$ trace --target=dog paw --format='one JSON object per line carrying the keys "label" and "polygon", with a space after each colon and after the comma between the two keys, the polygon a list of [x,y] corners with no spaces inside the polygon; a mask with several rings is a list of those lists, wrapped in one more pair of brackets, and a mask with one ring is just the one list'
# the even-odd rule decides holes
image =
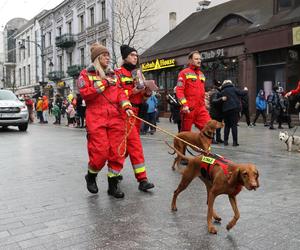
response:
{"label": "dog paw", "polygon": [[228,223],[226,227],[226,228],[228,231],[233,228],[234,225],[230,223]]}
{"label": "dog paw", "polygon": [[178,208],[177,210],[177,207],[173,207],[172,206],[171,211],[176,212],[177,212]]}
{"label": "dog paw", "polygon": [[208,232],[212,234],[217,234],[217,231],[215,227],[212,226],[208,228]]}
{"label": "dog paw", "polygon": [[223,218],[218,217],[214,217],[215,222],[220,223],[222,219]]}

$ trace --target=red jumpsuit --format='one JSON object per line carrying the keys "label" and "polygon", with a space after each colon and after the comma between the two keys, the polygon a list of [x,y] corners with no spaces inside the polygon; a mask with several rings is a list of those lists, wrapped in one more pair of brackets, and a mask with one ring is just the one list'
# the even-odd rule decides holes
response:
{"label": "red jumpsuit", "polygon": [[[127,139],[127,154],[129,154],[130,159],[136,178],[139,182],[143,180],[147,179],[146,169],[145,164],[144,155],[141,141],[140,137],[140,133],[141,121],[139,120],[135,120],[135,125]],[[130,102],[132,106],[132,109],[135,115],[138,116],[139,110],[139,105],[141,105],[146,95],[142,92],[135,94],[132,93],[133,89],[135,86],[132,76],[131,72],[124,68],[125,67],[121,67],[115,70],[121,84],[129,98]]]}
{"label": "red jumpsuit", "polygon": [[86,104],[86,118],[87,138],[88,142],[87,144],[89,159],[89,171],[93,173],[98,173],[105,165],[106,161],[108,161],[108,177],[114,177],[120,175],[125,158],[119,155],[118,150],[119,147],[125,134],[125,130],[124,109],[130,107],[130,103],[125,93],[116,78],[116,86],[109,86],[107,81],[100,78],[92,65],[81,72],[78,82],[78,86],[80,93]]}
{"label": "red jumpsuit", "polygon": [[299,80],[297,88],[291,91],[292,96],[293,95],[300,94],[300,82]]}
{"label": "red jumpsuit", "polygon": [[192,65],[188,65],[190,66],[183,70],[179,73],[178,80],[176,90],[176,94],[180,104],[184,106],[188,106],[190,110],[190,113],[185,113],[181,112],[182,127],[180,131],[190,131],[193,124],[200,130],[204,127],[207,122],[211,119],[209,114],[205,106],[205,78],[204,74],[200,70],[200,69]]}

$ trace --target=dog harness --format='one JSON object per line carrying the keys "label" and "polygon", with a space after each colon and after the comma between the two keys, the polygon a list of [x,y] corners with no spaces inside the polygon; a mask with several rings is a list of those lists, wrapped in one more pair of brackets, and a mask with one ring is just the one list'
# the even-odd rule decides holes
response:
{"label": "dog harness", "polygon": [[[215,154],[214,157],[215,158],[204,156],[203,155],[201,161],[200,165],[200,169],[201,175],[205,178],[209,180],[211,180],[210,172],[212,168],[216,165],[219,165],[222,169],[224,173],[225,176],[228,176],[229,172],[228,170],[228,166],[230,163],[231,162],[227,159],[221,156]],[[238,194],[241,190],[242,189],[242,185],[240,184],[236,186],[235,191],[233,194],[234,196]]]}
{"label": "dog harness", "polygon": [[289,139],[292,137],[292,144],[294,144],[294,136],[293,136],[289,136],[287,140],[286,139],[285,143],[288,144]]}

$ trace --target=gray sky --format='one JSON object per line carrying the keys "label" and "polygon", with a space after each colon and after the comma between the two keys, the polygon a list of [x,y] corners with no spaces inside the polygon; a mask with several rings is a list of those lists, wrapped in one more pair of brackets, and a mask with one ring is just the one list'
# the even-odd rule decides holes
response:
{"label": "gray sky", "polygon": [[[5,25],[9,20],[17,17],[21,17],[26,19],[29,20],[32,18],[44,9],[51,9],[59,4],[64,1],[62,0],[0,0],[0,30],[4,30],[3,29]],[[211,6],[213,6],[229,0],[212,0]],[[164,0],[160,0],[158,1],[162,1]]]}
{"label": "gray sky", "polygon": [[4,27],[7,22],[12,19],[17,17],[21,17],[29,20],[32,18],[44,9],[50,9],[56,6],[62,2],[64,1],[62,0],[0,0],[0,30],[3,30]]}

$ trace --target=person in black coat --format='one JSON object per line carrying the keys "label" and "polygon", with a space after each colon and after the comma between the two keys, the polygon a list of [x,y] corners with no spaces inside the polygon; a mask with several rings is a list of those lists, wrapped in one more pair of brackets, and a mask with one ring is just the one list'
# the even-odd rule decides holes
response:
{"label": "person in black coat", "polygon": [[[221,85],[222,85],[220,81],[214,80],[214,84],[213,88],[209,91],[209,101],[210,105],[209,111],[211,118],[220,122],[222,122],[223,118],[222,109],[222,104],[226,99],[226,97],[225,96],[221,97],[217,96],[219,95],[221,91],[220,89]],[[214,144],[220,143],[224,143],[224,142],[221,138],[221,128],[218,128],[216,131],[216,137],[213,141]]]}
{"label": "person in black coat", "polygon": [[222,97],[227,97],[223,99],[222,109],[224,120],[225,125],[224,132],[224,145],[226,146],[228,145],[228,141],[230,130],[232,131],[233,142],[233,146],[239,146],[238,141],[238,132],[237,125],[239,117],[239,112],[241,111],[241,107],[240,98],[245,95],[247,94],[247,89],[243,90],[240,90],[234,87],[231,80],[225,80],[222,85],[221,88],[221,93],[217,96]]}
{"label": "person in black coat", "polygon": [[246,118],[246,122],[248,126],[252,126],[250,122],[250,118],[249,105],[249,99],[248,92],[247,94],[241,97],[241,107],[242,105],[240,120],[244,114]]}
{"label": "person in black coat", "polygon": [[76,107],[76,112],[79,120],[77,121],[79,122],[78,127],[83,128],[84,128],[85,118],[85,112],[86,108],[84,104],[83,106],[83,100],[80,94],[77,94],[76,100],[77,98]]}
{"label": "person in black coat", "polygon": [[178,133],[180,132],[181,128],[181,123],[180,110],[181,106],[178,101],[176,94],[176,86],[174,89],[174,94],[169,94],[166,96],[167,102],[170,104],[171,114],[172,112],[171,116],[175,124],[176,122],[178,129]]}

